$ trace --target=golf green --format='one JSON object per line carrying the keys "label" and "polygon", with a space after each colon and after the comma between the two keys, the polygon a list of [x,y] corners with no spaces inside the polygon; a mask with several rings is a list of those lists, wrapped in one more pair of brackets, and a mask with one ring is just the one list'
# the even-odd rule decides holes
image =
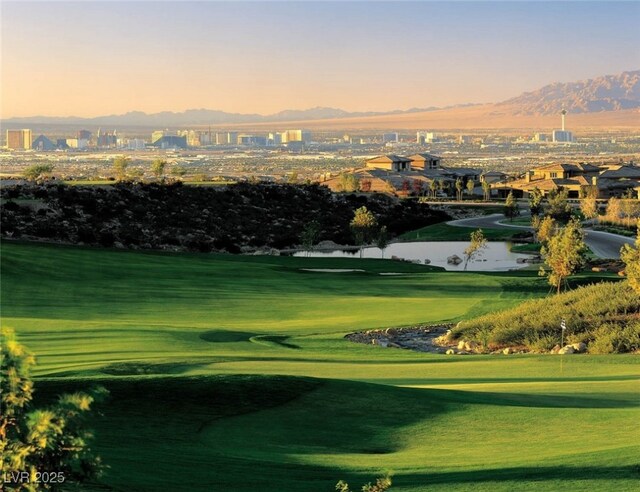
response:
{"label": "golf green", "polygon": [[329,491],[340,478],[358,487],[387,471],[394,473],[394,490],[635,490],[638,477],[638,366],[636,356],[573,356],[560,361],[558,356],[443,356],[354,344],[342,337],[355,330],[456,320],[515,305],[524,299],[547,294],[547,285],[532,272],[510,272],[497,274],[455,273],[402,262],[375,260],[146,253],[3,242],[2,248],[2,323],[15,328],[21,341],[38,355],[36,388],[41,399],[99,382],[112,392],[95,420],[96,448],[110,467],[101,481],[113,490],[218,490]]}

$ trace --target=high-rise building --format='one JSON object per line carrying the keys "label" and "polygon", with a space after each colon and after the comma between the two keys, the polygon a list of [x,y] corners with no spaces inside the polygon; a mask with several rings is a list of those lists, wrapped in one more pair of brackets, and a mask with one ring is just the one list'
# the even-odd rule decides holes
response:
{"label": "high-rise building", "polygon": [[383,133],[382,137],[383,143],[398,142],[399,138],[398,133],[394,132],[391,132],[387,133]]}
{"label": "high-rise building", "polygon": [[90,131],[86,130],[79,130],[77,133],[77,138],[80,139],[90,140],[92,135],[92,134]]}
{"label": "high-rise building", "polygon": [[117,133],[115,129],[113,132],[114,133],[104,132],[104,134],[100,128],[97,133],[96,142],[97,147],[106,147],[108,148],[117,146]]}
{"label": "high-rise building", "polygon": [[226,143],[230,145],[237,145],[238,143],[238,132],[228,132],[227,135],[227,139]]}
{"label": "high-rise building", "polygon": [[7,148],[17,150],[27,150],[32,148],[32,133],[30,129],[23,129],[19,130],[6,130],[6,144]]}
{"label": "high-rise building", "polygon": [[567,113],[566,109],[562,109],[561,114],[561,130],[553,130],[552,134],[552,138],[553,142],[563,142],[561,143],[573,142],[574,140],[572,132],[565,130],[565,117]]}

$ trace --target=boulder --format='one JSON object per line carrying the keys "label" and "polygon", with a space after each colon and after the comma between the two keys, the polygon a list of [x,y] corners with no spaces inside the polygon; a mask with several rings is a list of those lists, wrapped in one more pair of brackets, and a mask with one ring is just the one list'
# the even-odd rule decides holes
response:
{"label": "boulder", "polygon": [[448,349],[446,352],[446,355],[454,355],[455,353],[456,352],[452,349]]}
{"label": "boulder", "polygon": [[459,265],[464,260],[457,255],[452,255],[447,258],[447,263],[450,264]]}
{"label": "boulder", "polygon": [[506,348],[501,352],[505,355],[509,355],[514,353],[513,349],[509,347]]}
{"label": "boulder", "polygon": [[477,350],[478,346],[478,344],[474,341],[468,341],[470,342],[465,342],[464,349],[465,350],[471,352]]}
{"label": "boulder", "polygon": [[582,353],[586,351],[587,347],[586,343],[580,342],[578,343],[571,344],[571,347],[576,351],[574,352]]}
{"label": "boulder", "polygon": [[562,355],[567,354],[571,354],[575,353],[575,351],[573,347],[569,345],[567,345],[559,350],[558,354]]}

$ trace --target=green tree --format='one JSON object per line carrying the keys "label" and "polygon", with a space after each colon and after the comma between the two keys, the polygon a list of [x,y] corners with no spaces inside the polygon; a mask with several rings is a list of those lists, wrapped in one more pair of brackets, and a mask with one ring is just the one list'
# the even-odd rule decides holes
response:
{"label": "green tree", "polygon": [[551,190],[547,196],[547,205],[545,210],[545,214],[550,216],[560,222],[565,223],[571,218],[571,213],[572,211],[571,206],[568,202],[568,190]]}
{"label": "green tree", "polygon": [[362,245],[370,243],[377,226],[377,220],[373,214],[364,206],[358,209],[354,212],[354,216],[350,224],[351,229],[356,243],[360,248],[360,257],[362,257]]}
{"label": "green tree", "polygon": [[[375,484],[368,483],[361,488],[362,492],[383,492],[388,491],[392,484],[391,476],[388,474],[383,477],[378,477]],[[349,484],[342,480],[340,480],[335,487],[336,492],[352,492],[350,488]]]}
{"label": "green tree", "polygon": [[26,179],[31,180],[36,180],[52,172],[55,167],[51,164],[35,164],[26,168],[23,174]]}
{"label": "green tree", "polygon": [[[90,449],[91,433],[86,427],[86,419],[93,403],[101,400],[108,394],[104,388],[97,388],[88,393],[74,393],[60,396],[57,402],[45,408],[31,409],[34,387],[30,372],[35,363],[35,357],[18,342],[12,329],[3,326],[0,330],[0,349],[1,353],[0,376],[1,413],[0,418],[0,467],[4,475],[3,479],[13,481],[4,485],[10,490],[33,492],[52,489],[51,484],[35,483],[36,472],[50,471],[58,473],[57,479],[67,485],[85,482],[100,475],[102,467],[100,459]],[[18,481],[13,477],[21,477],[26,473],[31,479]]]}
{"label": "green tree", "polygon": [[302,245],[308,257],[309,252],[313,250],[313,248],[317,243],[319,239],[321,230],[320,225],[317,221],[314,220],[307,223],[304,228],[302,232],[300,237]]}
{"label": "green tree", "polygon": [[117,179],[121,181],[126,178],[127,169],[130,163],[130,159],[125,156],[119,156],[114,159],[113,166],[115,174]]}
{"label": "green tree", "polygon": [[625,265],[625,274],[628,279],[630,285],[640,296],[640,221],[638,221],[638,229],[636,241],[634,246],[627,244],[625,244],[621,250],[621,258]]}
{"label": "green tree", "polygon": [[489,201],[491,194],[491,187],[490,183],[483,179],[482,183],[483,197],[485,201]]}
{"label": "green tree", "polygon": [[458,201],[462,201],[462,199],[463,187],[464,187],[462,179],[458,177],[455,182],[456,193],[457,199]]}
{"label": "green tree", "polygon": [[542,211],[542,203],[544,196],[541,190],[536,187],[529,193],[529,206],[532,216],[538,216]]}
{"label": "green tree", "polygon": [[167,161],[162,159],[157,159],[153,161],[151,166],[151,170],[157,180],[163,180],[165,171],[167,165]]}
{"label": "green tree", "polygon": [[585,259],[586,246],[584,242],[584,233],[578,219],[572,219],[567,225],[555,233],[541,248],[541,252],[545,260],[545,264],[548,268],[541,267],[539,274],[548,278],[549,284],[555,287],[558,294],[561,292],[562,285],[570,275],[574,273],[584,265]]}
{"label": "green tree", "polygon": [[504,216],[511,221],[519,215],[519,208],[514,196],[513,197],[513,192],[509,192],[509,193],[505,202],[504,209]]}
{"label": "green tree", "polygon": [[484,236],[482,229],[478,229],[470,234],[470,243],[464,251],[465,259],[464,270],[466,270],[469,262],[477,257],[483,250],[487,248],[487,240]]}
{"label": "green tree", "polygon": [[470,197],[474,194],[473,193],[475,186],[475,182],[471,179],[467,181],[466,186],[467,192]]}
{"label": "green tree", "polygon": [[381,257],[384,258],[384,252],[387,247],[389,243],[389,236],[387,227],[384,224],[379,230],[376,239],[376,245],[381,251]]}

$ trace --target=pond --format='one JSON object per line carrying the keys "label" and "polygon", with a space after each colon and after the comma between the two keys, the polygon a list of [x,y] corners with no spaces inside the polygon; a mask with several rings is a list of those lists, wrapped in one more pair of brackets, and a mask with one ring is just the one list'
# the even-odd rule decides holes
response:
{"label": "pond", "polygon": [[[399,242],[390,244],[384,251],[384,258],[389,259],[393,257],[406,260],[423,262],[430,259],[430,265],[442,267],[450,271],[464,271],[464,262],[457,265],[448,263],[448,258],[455,255],[464,261],[464,251],[470,242],[461,241],[429,242],[418,241],[416,242]],[[486,248],[480,252],[475,260],[470,261],[467,267],[467,271],[504,271],[526,267],[527,263],[517,263],[518,258],[526,259],[532,257],[529,255],[510,252],[511,242],[488,242]],[[358,258],[361,253],[357,250],[308,251],[308,257],[339,257]],[[382,258],[382,251],[376,247],[365,247],[362,252],[362,258]],[[307,252],[297,252],[293,256],[307,256]]]}

